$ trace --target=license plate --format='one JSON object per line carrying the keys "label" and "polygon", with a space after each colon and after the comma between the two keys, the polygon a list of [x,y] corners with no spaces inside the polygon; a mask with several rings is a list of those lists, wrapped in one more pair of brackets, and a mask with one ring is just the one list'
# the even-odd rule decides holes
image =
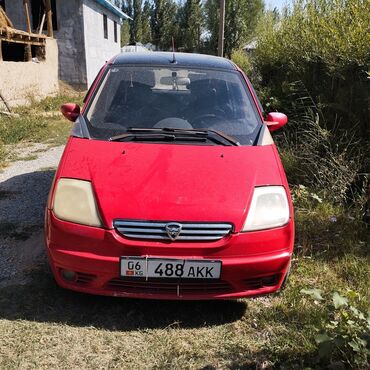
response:
{"label": "license plate", "polygon": [[221,261],[213,260],[166,259],[146,257],[121,257],[121,262],[120,267],[121,277],[142,278],[170,278],[193,279],[219,279],[221,272]]}

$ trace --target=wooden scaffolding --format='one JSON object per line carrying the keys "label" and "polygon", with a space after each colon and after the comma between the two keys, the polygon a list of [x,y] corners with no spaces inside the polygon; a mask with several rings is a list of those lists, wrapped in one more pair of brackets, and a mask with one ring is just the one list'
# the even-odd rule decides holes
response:
{"label": "wooden scaffolding", "polygon": [[[8,44],[21,44],[25,46],[24,61],[32,61],[32,47],[39,51],[35,54],[39,56],[43,54],[45,49],[46,39],[48,37],[53,37],[53,26],[52,21],[51,0],[44,0],[45,10],[44,16],[42,18],[39,28],[38,33],[32,33],[31,30],[30,11],[29,0],[23,0],[24,9],[27,23],[27,32],[15,29],[11,21],[7,16],[7,15],[0,5],[0,14],[2,21],[0,24],[0,62],[3,61],[3,43]],[[42,34],[45,19],[47,23],[47,35]]]}

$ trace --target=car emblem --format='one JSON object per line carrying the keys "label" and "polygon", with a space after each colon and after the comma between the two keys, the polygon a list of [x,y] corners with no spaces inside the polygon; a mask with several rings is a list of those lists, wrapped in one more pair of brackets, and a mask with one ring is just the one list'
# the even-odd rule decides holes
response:
{"label": "car emblem", "polygon": [[167,234],[172,241],[176,240],[178,237],[182,229],[182,225],[178,223],[167,223],[165,227]]}

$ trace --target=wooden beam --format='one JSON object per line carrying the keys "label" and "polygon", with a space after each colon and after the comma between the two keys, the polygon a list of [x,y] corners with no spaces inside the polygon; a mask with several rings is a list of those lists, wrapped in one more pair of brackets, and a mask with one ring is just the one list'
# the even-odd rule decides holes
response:
{"label": "wooden beam", "polygon": [[[23,3],[26,17],[27,25],[27,32],[28,32],[30,36],[32,31],[31,29],[31,25],[29,11],[29,1],[27,0],[23,0]],[[32,51],[31,44],[27,44],[25,48],[25,58],[28,62],[32,60]]]}
{"label": "wooden beam", "polygon": [[45,42],[29,41],[22,40],[6,39],[2,39],[3,42],[13,43],[20,44],[29,44],[35,46],[45,46]]}
{"label": "wooden beam", "polygon": [[53,30],[52,15],[51,0],[46,0],[45,3],[45,10],[47,21],[47,33],[48,37],[53,37]]}
{"label": "wooden beam", "polygon": [[46,15],[44,12],[40,26],[39,32],[37,33],[41,34],[43,33],[43,29]]}
{"label": "wooden beam", "polygon": [[2,35],[6,35],[7,38],[17,37],[26,38],[46,39],[47,36],[42,34],[32,34],[34,33],[29,34],[28,32],[23,31],[14,29],[7,27],[0,27],[0,36]]}
{"label": "wooden beam", "polygon": [[27,26],[27,32],[30,33],[32,32],[31,27],[30,17],[29,12],[29,0],[23,0],[24,9],[26,18]]}
{"label": "wooden beam", "polygon": [[7,15],[3,8],[0,5],[0,12],[4,17],[6,21],[7,22],[9,27],[14,28],[14,26],[12,22]]}

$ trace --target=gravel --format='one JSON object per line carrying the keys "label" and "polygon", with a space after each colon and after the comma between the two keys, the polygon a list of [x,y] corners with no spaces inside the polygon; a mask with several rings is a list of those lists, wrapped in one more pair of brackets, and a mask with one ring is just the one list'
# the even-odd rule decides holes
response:
{"label": "gravel", "polygon": [[[44,208],[51,182],[63,151],[63,146],[51,148],[41,153],[37,153],[38,158],[33,160],[19,161],[13,163],[0,174],[0,224],[5,222],[27,224],[42,224]],[[32,154],[41,147],[34,147],[35,150],[31,152],[27,149],[27,153]]]}
{"label": "gravel", "polygon": [[64,148],[63,146],[48,149],[45,144],[35,144],[22,148],[15,148],[15,156],[23,158],[37,154],[37,159],[29,160],[21,160],[14,162],[0,173],[0,286],[11,284],[16,279],[23,279],[26,271],[32,270],[41,262],[45,260],[43,246],[42,230],[44,209],[52,180]]}

